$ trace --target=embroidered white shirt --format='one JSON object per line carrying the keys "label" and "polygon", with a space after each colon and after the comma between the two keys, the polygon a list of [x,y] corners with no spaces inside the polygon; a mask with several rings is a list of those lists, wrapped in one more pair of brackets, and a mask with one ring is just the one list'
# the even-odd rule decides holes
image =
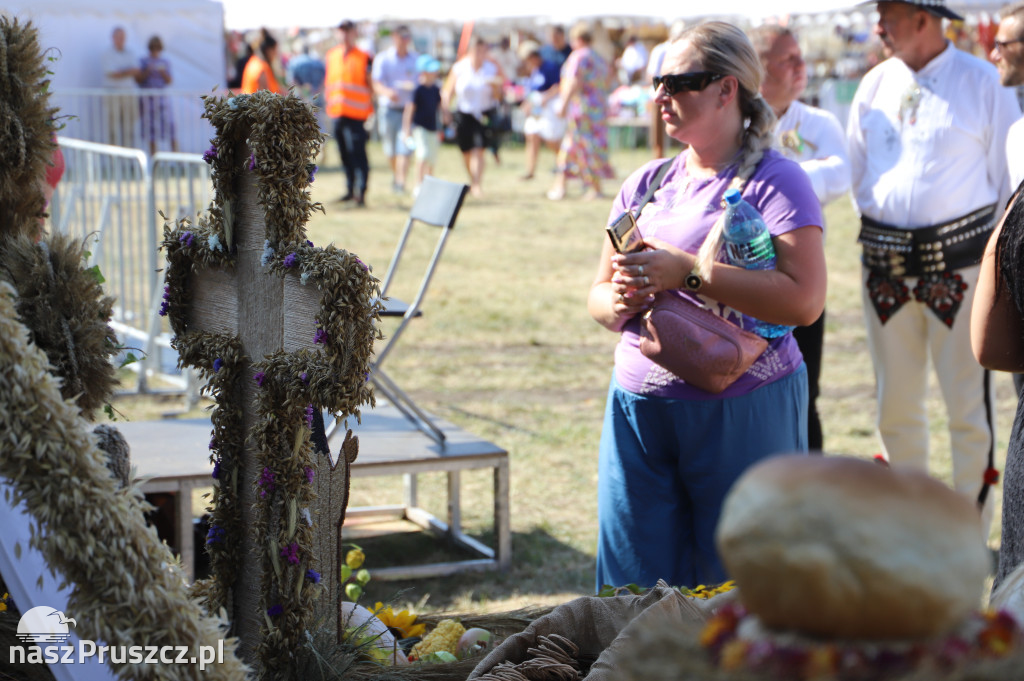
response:
{"label": "embroidered white shirt", "polygon": [[810,179],[814,191],[820,203],[824,205],[848,192],[850,188],[850,165],[847,151],[845,134],[839,121],[832,113],[816,107],[809,106],[799,101],[793,101],[778,122],[776,128],[776,146],[783,155],[799,163]]}
{"label": "embroidered white shirt", "polygon": [[854,201],[861,214],[884,223],[907,228],[931,226],[957,218],[994,202],[1001,207],[1010,195],[1005,142],[1008,129],[1022,114],[1012,90],[1001,86],[995,66],[947,44],[947,48],[916,73],[902,61],[892,57],[872,69],[862,80],[853,99],[847,128]]}

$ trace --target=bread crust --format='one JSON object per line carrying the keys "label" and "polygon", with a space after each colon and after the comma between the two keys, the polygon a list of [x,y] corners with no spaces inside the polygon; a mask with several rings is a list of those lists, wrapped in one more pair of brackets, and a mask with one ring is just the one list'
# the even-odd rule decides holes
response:
{"label": "bread crust", "polygon": [[738,584],[742,603],[769,628],[796,631],[813,636],[848,639],[907,639],[926,638],[945,633],[980,606],[984,580],[991,565],[977,509],[968,499],[921,472],[888,468],[852,457],[813,457],[794,455],[775,457],[752,467],[736,484],[726,500],[716,536],[725,567]]}

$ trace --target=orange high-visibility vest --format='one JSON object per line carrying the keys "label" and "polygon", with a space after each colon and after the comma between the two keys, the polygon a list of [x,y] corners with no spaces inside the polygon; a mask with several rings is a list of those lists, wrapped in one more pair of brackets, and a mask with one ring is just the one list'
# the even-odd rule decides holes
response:
{"label": "orange high-visibility vest", "polygon": [[326,59],[325,89],[326,93],[326,114],[332,118],[345,117],[365,121],[372,113],[372,92],[369,81],[368,70],[370,59],[368,54],[357,48],[346,50],[344,46],[339,45],[327,52]]}
{"label": "orange high-visibility vest", "polygon": [[241,93],[251,94],[257,92],[260,88],[260,79],[265,74],[269,91],[279,94],[283,94],[286,92],[281,89],[269,64],[254,53],[247,62],[243,74],[241,84]]}

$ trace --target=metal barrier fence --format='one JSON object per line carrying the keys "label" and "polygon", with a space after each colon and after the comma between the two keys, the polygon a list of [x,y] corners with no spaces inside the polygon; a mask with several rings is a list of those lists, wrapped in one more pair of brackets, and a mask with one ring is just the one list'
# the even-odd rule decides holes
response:
{"label": "metal barrier fence", "polygon": [[59,107],[64,127],[60,132],[65,136],[80,140],[150,151],[152,143],[157,151],[176,151],[199,154],[208,147],[214,131],[208,120],[202,118],[203,108],[202,96],[221,92],[200,92],[167,88],[158,90],[129,89],[123,93],[106,89],[56,89],[51,96],[52,105]]}
{"label": "metal barrier fence", "polygon": [[169,330],[158,312],[162,296],[162,282],[158,271],[163,268],[163,257],[157,249],[162,237],[162,221],[158,220],[158,211],[172,220],[197,214],[206,209],[212,197],[212,184],[208,166],[199,154],[160,152],[151,157],[142,151],[63,137],[57,137],[65,158],[66,170],[50,205],[50,230],[88,239],[91,265],[98,265],[105,279],[105,290],[116,299],[112,326],[125,346],[145,351],[143,362],[133,368],[139,371],[135,391],[144,392],[150,390],[149,379],[155,375],[177,387],[188,389],[188,379],[176,369],[177,359],[169,344]]}

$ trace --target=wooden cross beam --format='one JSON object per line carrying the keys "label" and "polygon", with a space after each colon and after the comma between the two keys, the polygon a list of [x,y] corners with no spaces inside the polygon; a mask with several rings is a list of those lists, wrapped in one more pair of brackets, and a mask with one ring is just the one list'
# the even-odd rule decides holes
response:
{"label": "wooden cross beam", "polygon": [[[250,433],[257,419],[256,397],[260,387],[255,379],[254,362],[277,351],[316,350],[317,318],[325,295],[314,285],[303,285],[298,274],[289,272],[282,277],[263,263],[266,238],[265,219],[256,199],[256,173],[241,172],[236,182],[236,200],[231,207],[235,253],[233,270],[196,267],[186,284],[192,298],[188,313],[189,329],[239,337],[244,351],[240,398],[246,433]],[[252,662],[265,612],[260,604],[263,559],[268,538],[252,536],[257,505],[261,502],[255,484],[260,475],[256,446],[251,435],[246,440],[245,451],[239,464],[237,492],[242,528],[246,530],[241,547],[241,561],[235,582],[230,614],[243,658]],[[341,547],[340,527],[347,501],[349,462],[341,455],[336,463],[327,455],[319,455],[317,463],[317,488],[321,495],[311,514],[318,526],[316,550],[327,597],[341,593],[337,560]],[[249,157],[243,143],[235,157]]]}

